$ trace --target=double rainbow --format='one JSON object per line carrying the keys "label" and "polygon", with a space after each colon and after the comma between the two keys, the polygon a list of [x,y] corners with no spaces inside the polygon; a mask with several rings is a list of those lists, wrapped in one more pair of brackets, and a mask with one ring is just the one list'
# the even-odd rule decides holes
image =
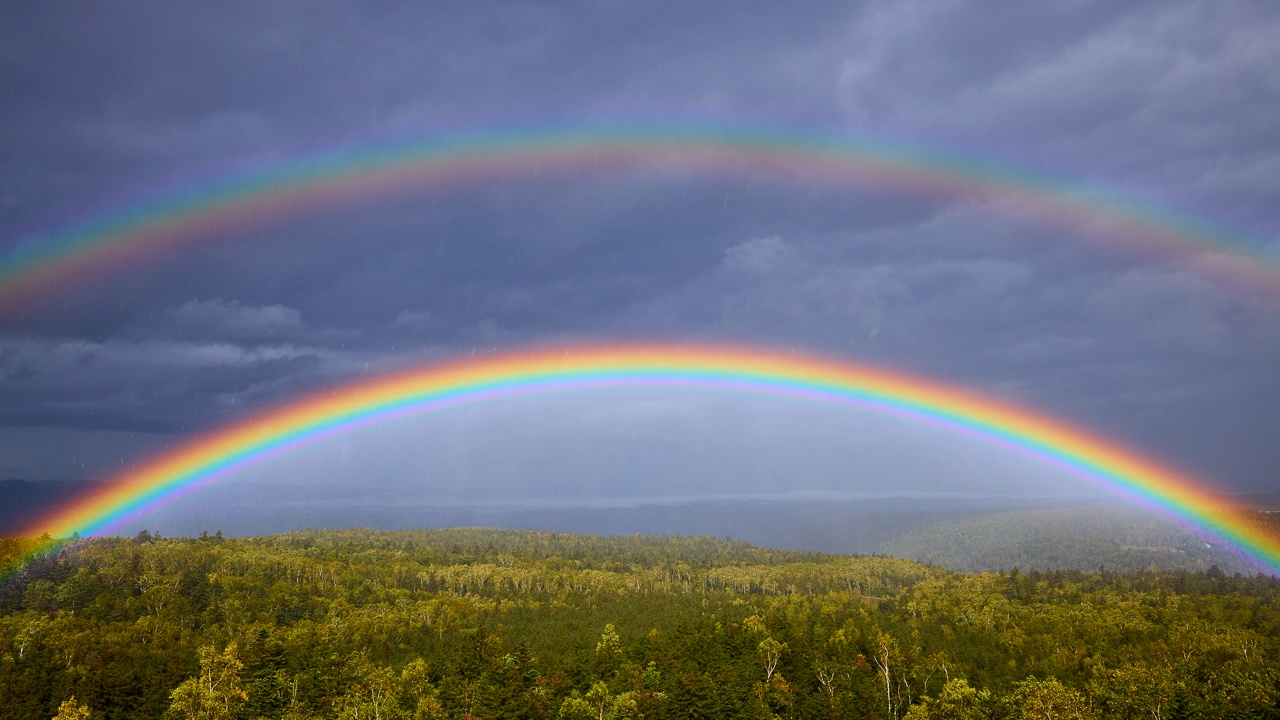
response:
{"label": "double rainbow", "polygon": [[[227,230],[307,213],[315,208],[494,178],[634,167],[807,179],[942,196],[998,200],[1000,207],[1099,237],[1185,258],[1212,254],[1211,267],[1271,293],[1280,290],[1280,266],[1239,236],[1195,218],[1123,200],[1051,178],[1022,173],[963,156],[795,130],[759,127],[634,124],[572,126],[479,133],[312,155],[274,167],[189,186],[118,212],[100,215],[19,242],[0,252],[0,312],[75,280],[111,272],[116,267],[180,245],[223,237]],[[638,384],[729,388],[869,407],[964,433],[1060,467],[1130,500],[1173,516],[1225,540],[1269,572],[1280,570],[1280,542],[1255,530],[1238,511],[1193,480],[1116,445],[1038,415],[931,382],[865,366],[740,348],[689,348],[645,345],[580,347],[520,353],[415,370],[313,396],[191,442],[105,484],[102,489],[28,527],[24,534],[60,536],[97,533],[176,494],[303,442],[391,416],[508,395],[568,388]]]}
{"label": "double rainbow", "polygon": [[741,125],[690,125],[653,123],[620,125],[591,124],[474,133],[315,154],[278,165],[181,188],[116,213],[107,213],[17,242],[0,254],[0,311],[22,300],[54,291],[73,280],[105,274],[121,264],[142,259],[180,245],[225,237],[229,230],[367,199],[489,179],[636,167],[811,180],[946,197],[993,199],[1005,210],[1082,231],[1111,245],[1122,244],[1183,258],[1213,255],[1204,267],[1270,293],[1280,292],[1280,264],[1238,235],[1200,219],[1049,177],[1014,170],[958,154],[799,130]]}
{"label": "double rainbow", "polygon": [[423,367],[318,394],[200,438],[109,481],[102,490],[82,498],[25,529],[27,535],[94,534],[148,510],[190,488],[212,482],[260,460],[305,443],[393,417],[510,396],[579,388],[631,386],[673,386],[771,394],[871,409],[939,427],[1017,452],[1096,484],[1132,502],[1171,516],[1235,547],[1247,560],[1273,574],[1280,572],[1280,541],[1257,530],[1239,510],[1185,475],[1110,442],[1038,414],[937,383],[882,369],[827,359],[748,348],[645,344],[575,346],[519,352]]}

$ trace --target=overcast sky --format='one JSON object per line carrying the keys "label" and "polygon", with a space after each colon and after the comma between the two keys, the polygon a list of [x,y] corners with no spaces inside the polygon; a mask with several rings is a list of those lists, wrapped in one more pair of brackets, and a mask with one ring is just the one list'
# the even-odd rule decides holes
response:
{"label": "overcast sky", "polygon": [[[1109,436],[1231,491],[1280,490],[1280,297],[1198,270],[1197,258],[1145,254],[983,202],[836,185],[821,178],[673,174],[634,168],[508,178],[375,200],[246,228],[131,265],[30,302],[0,321],[0,478],[102,478],[160,449],[318,388],[454,354],[564,341],[647,339],[744,343],[833,355],[958,384]],[[476,130],[550,124],[647,121],[747,124],[952,152],[1149,202],[1233,228],[1251,249],[1280,259],[1280,5],[1269,2],[742,2],[353,3],[250,1],[201,6],[173,2],[15,3],[0,25],[0,252],[63,221],[136,202],[180,185],[323,151]],[[764,400],[665,391],[560,397],[481,407],[370,431],[253,471],[290,482],[409,484],[430,495],[663,497],[810,491],[1008,493],[1055,483],[1021,461],[895,421]]]}

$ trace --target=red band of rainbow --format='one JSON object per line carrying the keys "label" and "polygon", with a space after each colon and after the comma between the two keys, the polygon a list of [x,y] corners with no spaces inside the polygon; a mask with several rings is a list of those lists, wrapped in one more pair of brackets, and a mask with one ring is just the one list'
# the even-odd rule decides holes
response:
{"label": "red band of rainbow", "polygon": [[187,243],[218,238],[227,230],[306,213],[315,209],[417,190],[460,185],[490,178],[647,166],[673,170],[805,179],[940,196],[997,199],[1003,208],[1104,239],[1108,246],[1122,244],[1183,257],[1209,252],[1215,255],[1207,267],[1271,294],[1280,292],[1280,264],[1237,235],[1199,219],[1052,178],[1013,170],[962,155],[804,131],[753,126],[653,124],[579,125],[476,133],[317,154],[269,168],[190,186],[116,213],[100,215],[18,243],[0,255],[0,309],[16,305],[20,300],[56,291],[70,280],[107,273],[118,265]]}
{"label": "red band of rainbow", "polygon": [[1238,508],[1189,477],[1127,449],[1044,416],[931,381],[864,365],[744,347],[686,346],[641,344],[577,346],[509,353],[423,367],[317,394],[200,438],[107,482],[104,487],[26,528],[27,535],[93,534],[199,484],[213,481],[247,465],[306,442],[393,417],[514,395],[585,387],[648,386],[686,386],[791,396],[872,409],[931,424],[1017,452],[1076,475],[1129,501],[1160,512],[1230,544],[1248,560],[1272,574],[1280,573],[1280,542],[1251,525]]}

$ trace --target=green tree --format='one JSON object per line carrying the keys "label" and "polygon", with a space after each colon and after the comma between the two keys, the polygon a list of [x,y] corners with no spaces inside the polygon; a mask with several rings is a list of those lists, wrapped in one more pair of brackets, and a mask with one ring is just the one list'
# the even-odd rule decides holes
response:
{"label": "green tree", "polygon": [[1121,718],[1149,718],[1153,720],[1164,720],[1169,714],[1170,709],[1183,689],[1181,679],[1175,677],[1169,668],[1153,666],[1143,663],[1128,665],[1106,672],[1102,677],[1094,694],[1109,714]]}
{"label": "green tree", "polygon": [[615,628],[614,624],[610,623],[605,626],[599,641],[596,646],[597,668],[598,677],[609,682],[616,674],[622,654],[623,643]]}
{"label": "green tree", "polygon": [[399,680],[399,698],[406,715],[416,720],[435,720],[447,717],[446,713],[439,700],[436,689],[429,680],[429,668],[422,659],[418,658],[407,664],[402,670]]}
{"label": "green tree", "polygon": [[170,716],[178,720],[234,720],[247,697],[240,684],[240,673],[242,665],[237,656],[237,645],[233,641],[219,654],[213,646],[202,646],[198,651],[200,662],[200,674],[181,683],[171,694]]}
{"label": "green tree", "polygon": [[904,673],[902,654],[897,641],[886,633],[880,633],[874,643],[871,659],[883,682],[887,716],[897,718],[902,711],[903,701],[900,688],[895,688],[895,680],[900,687]]}
{"label": "green tree", "polygon": [[1013,711],[1011,717],[1021,720],[1091,720],[1096,717],[1089,705],[1087,699],[1079,692],[1064,686],[1055,678],[1041,680],[1033,677],[1016,684],[1011,699]]}
{"label": "green tree", "polygon": [[911,707],[903,718],[907,720],[982,720],[993,715],[993,696],[986,690],[979,691],[971,687],[966,680],[958,678],[946,682],[936,699],[925,698]]}
{"label": "green tree", "polygon": [[[400,696],[405,683],[398,680],[392,669],[370,664],[364,655],[360,654],[354,657],[347,665],[353,677],[344,694],[333,701],[339,720],[404,720],[417,708],[402,709]],[[420,679],[419,667],[400,679],[415,682]]]}
{"label": "green tree", "polygon": [[758,644],[758,650],[766,676],[765,683],[769,682],[773,677],[783,654],[788,649],[787,645],[776,640],[771,637],[767,637]]}
{"label": "green tree", "polygon": [[61,703],[57,714],[52,720],[91,720],[91,712],[88,706],[80,704],[73,695],[72,697]]}
{"label": "green tree", "polygon": [[576,694],[564,700],[560,709],[560,717],[566,720],[625,720],[638,717],[638,705],[632,691],[612,695],[604,682],[595,682],[584,697]]}

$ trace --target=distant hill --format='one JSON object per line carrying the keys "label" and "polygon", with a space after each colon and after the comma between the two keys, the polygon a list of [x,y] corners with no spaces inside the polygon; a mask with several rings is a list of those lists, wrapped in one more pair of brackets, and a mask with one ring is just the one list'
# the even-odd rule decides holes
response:
{"label": "distant hill", "polygon": [[1037,508],[1006,511],[913,530],[887,542],[881,552],[893,556],[923,561],[957,571],[968,572],[1020,569],[1095,571],[1103,567],[1111,571],[1176,570],[1206,571],[1214,565],[1228,572],[1254,572],[1220,547],[1194,533],[1151,514],[1124,507],[1092,506],[1088,507]]}
{"label": "distant hill", "polygon": [[[221,531],[228,536],[258,535],[310,528],[432,529],[458,527],[483,527],[608,535],[653,534],[728,537],[771,548],[846,554],[881,554],[923,561],[957,571],[991,571],[1012,568],[1050,570],[1206,570],[1215,564],[1230,573],[1250,570],[1211,542],[1158,517],[1105,499],[949,498],[896,497],[833,501],[704,501],[620,506],[544,506],[523,508],[443,505],[428,498],[392,494],[384,488],[323,486],[302,488],[290,485],[227,483],[206,488],[191,500],[168,505],[115,530],[129,536],[144,528],[171,536],[193,536],[202,531]],[[94,486],[92,482],[0,480],[0,534],[13,534],[41,515]],[[1256,507],[1280,506],[1280,494],[1239,497]]]}
{"label": "distant hill", "polygon": [[1233,496],[1237,501],[1251,505],[1261,510],[1280,511],[1280,492],[1273,492],[1269,493],[1256,493]]}
{"label": "distant hill", "polygon": [[793,500],[706,500],[616,505],[535,504],[525,508],[443,504],[411,495],[393,495],[375,488],[314,487],[301,491],[295,486],[225,484],[202,489],[198,503],[187,502],[165,507],[120,529],[128,535],[144,528],[170,535],[191,535],[218,530],[229,536],[259,535],[311,528],[434,529],[456,527],[482,527],[611,535],[651,534],[728,537],[767,547],[846,554],[881,552],[889,541],[911,531],[1019,508],[1042,507],[1046,501],[1004,498],[943,498],[893,497],[827,501]]}
{"label": "distant hill", "polygon": [[19,479],[0,480],[0,536],[16,534],[29,523],[75,497],[92,489],[97,484],[90,481],[30,481]]}

